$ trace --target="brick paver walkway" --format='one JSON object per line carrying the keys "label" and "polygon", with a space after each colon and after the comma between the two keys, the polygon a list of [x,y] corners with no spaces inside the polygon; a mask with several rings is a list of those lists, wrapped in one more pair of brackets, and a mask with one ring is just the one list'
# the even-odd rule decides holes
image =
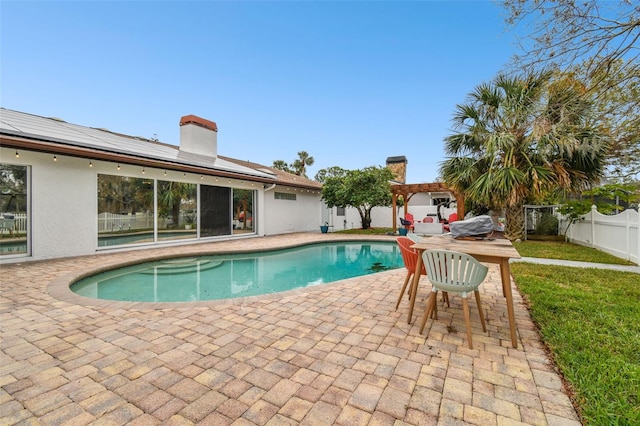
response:
{"label": "brick paver walkway", "polygon": [[[174,253],[210,252],[277,247],[350,236],[312,233],[257,238],[0,266],[0,425],[26,424],[69,425],[100,424],[116,425],[193,424],[228,425],[520,425],[580,425],[576,413],[540,343],[518,291],[513,289],[520,346],[512,349],[498,269],[493,265],[481,289],[488,320],[488,332],[474,328],[474,350],[468,349],[459,297],[451,297],[451,308],[439,307],[439,318],[429,329],[428,337],[418,334],[419,324],[406,324],[407,300],[395,311],[395,302],[406,270],[389,271],[300,290],[230,301],[158,304],[95,301],[76,296],[67,289],[70,280],[96,268]],[[422,314],[429,285],[423,277],[415,316]],[[472,322],[479,323],[472,305]]]}

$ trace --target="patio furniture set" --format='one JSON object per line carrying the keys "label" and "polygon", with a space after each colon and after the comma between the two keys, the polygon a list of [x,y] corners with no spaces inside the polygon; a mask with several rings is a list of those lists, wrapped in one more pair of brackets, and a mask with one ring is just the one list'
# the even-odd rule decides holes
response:
{"label": "patio furniture set", "polygon": [[480,296],[479,288],[487,274],[488,268],[482,263],[494,263],[500,266],[502,293],[505,299],[512,346],[517,349],[516,325],[510,279],[509,259],[521,258],[519,254],[509,240],[489,238],[456,239],[449,235],[439,235],[417,240],[401,236],[397,239],[407,271],[407,275],[404,282],[396,306],[396,310],[407,291],[407,285],[411,282],[408,290],[409,298],[409,308],[407,322],[411,324],[420,277],[426,275],[432,286],[420,327],[420,333],[423,333],[427,320],[431,317],[437,321],[437,293],[442,291],[444,300],[448,303],[448,293],[455,293],[461,295],[469,348],[473,348],[470,318],[467,295],[474,293],[483,330],[486,332],[486,328]]}

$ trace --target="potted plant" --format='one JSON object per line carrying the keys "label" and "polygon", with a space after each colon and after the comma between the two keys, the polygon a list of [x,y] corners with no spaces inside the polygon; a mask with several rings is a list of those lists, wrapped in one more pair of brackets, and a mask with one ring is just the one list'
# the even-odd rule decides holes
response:
{"label": "potted plant", "polygon": [[192,213],[190,214],[186,214],[184,215],[185,223],[185,228],[186,230],[190,230],[195,222],[196,218],[196,215]]}
{"label": "potted plant", "polygon": [[323,226],[322,224],[320,227],[322,233],[326,233],[328,232],[328,228],[329,228],[328,222],[325,222]]}

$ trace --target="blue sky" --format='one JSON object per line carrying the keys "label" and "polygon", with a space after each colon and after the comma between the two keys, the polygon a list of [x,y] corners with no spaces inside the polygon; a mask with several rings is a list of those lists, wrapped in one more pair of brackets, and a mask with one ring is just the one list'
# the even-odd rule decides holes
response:
{"label": "blue sky", "polygon": [[322,168],[334,166],[350,169],[384,165],[387,157],[405,155],[408,160],[407,183],[434,182],[440,162],[444,160],[443,138],[452,133],[451,118],[455,108],[477,84],[490,80],[505,67],[515,51],[514,35],[505,31],[504,10],[490,1],[332,2],[292,1],[288,2],[202,1],[196,2],[150,1],[62,2],[0,1],[0,106],[37,115],[59,117],[68,122],[144,137],[156,136],[163,142],[178,145],[180,116],[194,114],[218,123],[218,154],[268,165],[275,160],[294,161],[299,150],[306,150],[316,161],[307,174],[312,177]]}

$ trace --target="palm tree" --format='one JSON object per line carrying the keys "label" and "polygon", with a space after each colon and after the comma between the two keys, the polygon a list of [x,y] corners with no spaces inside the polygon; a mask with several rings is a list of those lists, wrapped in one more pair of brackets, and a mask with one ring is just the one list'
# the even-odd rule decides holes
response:
{"label": "palm tree", "polygon": [[584,95],[585,91],[582,85],[569,75],[553,81],[554,73],[543,72],[521,76],[498,75],[492,82],[479,85],[469,96],[468,103],[457,105],[453,120],[455,128],[459,132],[445,138],[445,150],[449,158],[441,164],[440,171],[446,183],[470,200],[494,209],[505,209],[506,220],[505,237],[512,239],[524,238],[524,220],[523,207],[525,203],[534,201],[551,189],[579,190],[598,180],[603,172],[607,144],[603,135],[591,122],[592,105]]}
{"label": "palm tree", "polygon": [[174,227],[179,225],[181,209],[183,208],[183,203],[196,198],[196,185],[193,184],[169,181],[158,181],[158,207],[160,216],[170,215]]}
{"label": "palm tree", "polygon": [[307,178],[306,171],[306,166],[310,166],[314,164],[314,158],[310,156],[306,151],[299,151],[298,154],[299,158],[293,162],[292,166],[296,174],[303,177]]}
{"label": "palm tree", "polygon": [[283,160],[274,160],[273,163],[272,167],[276,169],[290,173],[293,173],[293,170],[290,168],[288,163]]}

